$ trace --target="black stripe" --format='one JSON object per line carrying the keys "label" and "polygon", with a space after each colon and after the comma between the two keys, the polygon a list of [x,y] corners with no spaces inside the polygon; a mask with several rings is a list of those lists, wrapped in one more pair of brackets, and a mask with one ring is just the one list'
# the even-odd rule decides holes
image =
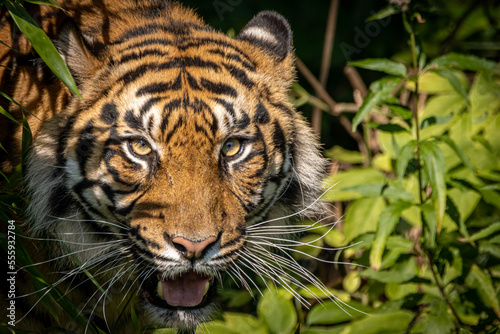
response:
{"label": "black stripe", "polygon": [[106,217],[98,210],[93,207],[91,203],[87,201],[85,197],[83,195],[83,191],[94,186],[97,182],[92,180],[84,179],[72,187],[73,192],[79,197],[80,204],[82,204],[82,205],[86,211],[96,216],[106,219]]}
{"label": "black stripe", "polygon": [[139,52],[134,51],[122,56],[117,62],[117,64],[123,64],[130,61],[137,60],[142,60],[142,58],[149,55],[153,55],[161,57],[166,57],[170,56],[170,53],[157,49],[148,49],[146,50],[139,50]]}
{"label": "black stripe", "polygon": [[181,115],[177,121],[175,125],[173,126],[172,130],[169,131],[166,136],[166,142],[169,142],[174,133],[184,124],[184,119]]}
{"label": "black stripe", "polygon": [[167,91],[177,91],[182,89],[182,80],[180,72],[179,74],[174,80],[166,82],[158,82],[147,85],[141,88],[137,91],[136,96],[142,96],[148,94],[163,93]]}
{"label": "black stripe", "polygon": [[265,149],[260,149],[260,150],[256,150],[252,151],[246,155],[244,159],[240,160],[233,164],[233,168],[237,170],[242,168],[244,167],[248,167],[248,162],[254,158],[258,156],[262,156],[264,159],[264,164],[263,168],[265,169],[267,164],[266,163]]}
{"label": "black stripe", "polygon": [[93,134],[93,126],[92,121],[89,121],[85,127],[80,134],[79,139],[77,145],[77,159],[79,166],[80,172],[82,176],[86,176],[86,163],[90,156],[94,147],[95,136]]}
{"label": "black stripe", "polygon": [[237,97],[238,96],[238,92],[232,87],[221,82],[213,82],[207,79],[203,78],[201,80],[201,85],[207,90],[215,94],[222,95],[228,95],[233,97]]}
{"label": "black stripe", "polygon": [[129,127],[136,130],[140,130],[144,128],[143,127],[140,117],[136,116],[135,115],[133,110],[129,110],[125,113],[125,117],[124,118],[126,122]]}
{"label": "black stripe", "polygon": [[247,113],[243,110],[241,110],[242,116],[241,118],[237,120],[236,125],[236,127],[240,130],[245,129],[250,123],[250,119]]}
{"label": "black stripe", "polygon": [[145,245],[150,248],[161,249],[160,245],[157,243],[153,241],[146,239],[140,234],[140,230],[141,226],[139,225],[135,227],[134,227],[129,230],[129,234],[136,238],[137,240],[141,242]]}
{"label": "black stripe", "polygon": [[126,216],[131,212],[134,207],[136,203],[144,194],[145,193],[141,194],[130,203],[127,207],[116,209],[115,213],[116,213],[122,216]]}
{"label": "black stripe", "polygon": [[169,69],[178,68],[193,67],[204,68],[208,68],[212,69],[216,71],[220,71],[220,66],[212,61],[205,61],[198,57],[178,57],[172,59],[167,62],[159,63],[151,63],[142,65],[124,74],[121,78],[117,80],[118,82],[122,81],[125,85],[136,80],[144,75],[150,71],[158,72]]}
{"label": "black stripe", "polygon": [[234,60],[238,62],[244,67],[249,70],[253,72],[255,72],[255,67],[251,62],[244,60],[237,54],[232,53],[228,53],[218,49],[213,49],[208,51],[210,53],[214,54],[218,54],[226,58],[228,58]]}
{"label": "black stripe", "polygon": [[206,38],[192,38],[188,40],[185,44],[177,46],[181,50],[185,50],[192,47],[198,47],[201,45],[208,45],[213,44],[218,46],[222,49],[231,49],[235,51],[251,64],[254,64],[249,57],[240,49],[233,43],[228,42],[223,40],[211,38],[210,36]]}
{"label": "black stripe", "polygon": [[162,132],[164,132],[167,126],[169,117],[170,117],[172,111],[178,109],[181,105],[182,100],[180,98],[171,101],[163,106],[163,117],[161,127]]}
{"label": "black stripe", "polygon": [[127,46],[125,50],[135,50],[142,47],[152,45],[156,45],[169,46],[173,44],[173,42],[172,41],[167,39],[154,37],[155,38],[146,39],[132,44]]}
{"label": "black stripe", "polygon": [[163,99],[159,97],[155,97],[155,98],[148,99],[141,107],[140,110],[140,114],[142,118],[157,102],[158,102],[162,100]]}
{"label": "black stripe", "polygon": [[273,143],[278,152],[280,152],[283,156],[284,157],[286,150],[286,139],[283,131],[277,120],[276,119],[273,123],[274,125],[274,129],[272,139],[273,137]]}
{"label": "black stripe", "polygon": [[229,114],[234,118],[236,117],[235,111],[233,107],[233,104],[222,99],[218,98],[214,98],[214,102],[215,101],[224,107]]}
{"label": "black stripe", "polygon": [[190,75],[190,73],[186,71],[187,81],[190,87],[195,90],[201,90],[201,88],[198,83],[196,79]]}
{"label": "black stripe", "polygon": [[253,120],[255,123],[262,124],[267,124],[270,120],[270,116],[268,111],[264,105],[260,102],[259,102],[254,115]]}
{"label": "black stripe", "polygon": [[115,123],[117,119],[118,115],[117,106],[113,103],[107,103],[102,107],[101,114],[101,118],[105,123],[110,125]]}
{"label": "black stripe", "polygon": [[170,21],[168,25],[162,25],[155,23],[146,24],[142,24],[134,28],[127,31],[121,35],[116,43],[123,43],[130,39],[145,35],[154,34],[158,32],[163,32],[172,34],[176,36],[189,34],[191,29],[196,30],[201,30],[210,31],[214,29],[206,26],[202,26],[194,23],[186,22],[174,21]]}
{"label": "black stripe", "polygon": [[235,78],[247,88],[250,89],[254,86],[254,82],[248,78],[248,77],[244,71],[233,66],[224,65],[231,75]]}
{"label": "black stripe", "polygon": [[64,172],[66,165],[66,159],[64,155],[67,145],[68,138],[70,133],[71,132],[76,121],[76,114],[71,115],[62,128],[63,128],[58,138],[57,151],[57,168],[54,168],[54,176],[58,176]]}
{"label": "black stripe", "polygon": [[56,217],[63,217],[71,206],[74,201],[72,197],[69,195],[69,191],[67,187],[63,184],[59,184],[53,188],[50,193],[51,214]]}

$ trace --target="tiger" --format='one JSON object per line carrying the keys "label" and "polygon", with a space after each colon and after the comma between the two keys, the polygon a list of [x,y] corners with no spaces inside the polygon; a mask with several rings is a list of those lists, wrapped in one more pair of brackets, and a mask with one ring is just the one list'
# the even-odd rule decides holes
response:
{"label": "tiger", "polygon": [[[26,158],[22,192],[28,199],[22,228],[35,245],[34,260],[55,286],[94,323],[105,322],[99,329],[112,333],[132,333],[130,303],[141,326],[154,325],[188,331],[211,319],[219,307],[219,288],[222,280],[232,278],[246,286],[245,267],[283,286],[300,285],[280,268],[291,266],[292,259],[276,257],[268,250],[270,235],[280,236],[298,219],[321,216],[325,208],[320,199],[328,162],[322,155],[319,141],[304,116],[295,109],[289,98],[291,86],[296,78],[291,27],[284,17],[274,11],[263,11],[254,16],[234,38],[209,26],[192,10],[177,2],[156,0],[111,0],[91,1],[59,0],[60,9],[49,6],[26,7],[53,41],[76,82],[81,97],[74,94],[51,73],[25,39],[15,37],[12,21],[3,6],[0,39],[12,48],[1,46],[1,90],[18,103],[1,100],[1,106],[18,120],[19,125],[3,117],[0,123],[0,139],[5,152],[1,152],[2,173],[10,173],[20,161],[23,113],[32,131],[33,143]],[[61,327],[76,333],[73,319],[56,305],[58,320],[41,307],[40,299],[50,288],[35,293],[28,286],[28,274],[19,269],[17,280],[24,297],[18,299],[16,329],[48,333],[50,328]]]}

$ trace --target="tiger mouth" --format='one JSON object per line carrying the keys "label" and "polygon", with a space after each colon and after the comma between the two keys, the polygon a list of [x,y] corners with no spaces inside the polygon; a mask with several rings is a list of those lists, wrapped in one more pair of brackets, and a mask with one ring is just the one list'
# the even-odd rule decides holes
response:
{"label": "tiger mouth", "polygon": [[193,310],[200,309],[207,306],[215,300],[216,294],[216,282],[214,277],[192,271],[190,271],[170,279],[164,278],[159,274],[149,279],[145,286],[143,294],[146,300],[156,307],[173,310]]}

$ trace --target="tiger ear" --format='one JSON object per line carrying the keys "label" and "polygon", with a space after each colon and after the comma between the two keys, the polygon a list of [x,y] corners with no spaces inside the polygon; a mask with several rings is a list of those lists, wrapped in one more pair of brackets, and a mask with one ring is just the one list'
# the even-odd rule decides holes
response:
{"label": "tiger ear", "polygon": [[[241,31],[236,37],[236,39],[248,42],[254,46],[259,51],[251,58],[259,65],[265,69],[274,76],[289,81],[293,80],[293,75],[289,74],[294,73],[293,64],[293,58],[292,31],[286,19],[281,15],[272,11],[264,11],[257,14]],[[262,50],[267,57],[262,57]]]}
{"label": "tiger ear", "polygon": [[82,35],[80,31],[73,22],[67,21],[62,25],[58,39],[55,43],[63,59],[67,65],[78,86],[84,81],[91,78],[99,68],[100,64],[96,50],[92,45],[91,40]]}
{"label": "tiger ear", "polygon": [[283,60],[292,50],[292,33],[289,25],[285,18],[276,12],[268,11],[264,11],[257,14],[242,30],[237,37],[236,39],[245,40],[263,49],[272,55],[278,60]]}

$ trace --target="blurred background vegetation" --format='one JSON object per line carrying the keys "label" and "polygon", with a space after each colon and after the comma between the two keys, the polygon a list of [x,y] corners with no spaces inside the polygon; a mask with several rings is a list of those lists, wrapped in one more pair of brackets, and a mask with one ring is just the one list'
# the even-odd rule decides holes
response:
{"label": "blurred background vegetation", "polygon": [[[298,292],[312,303],[307,309],[293,299],[284,289],[266,290],[262,281],[263,297],[255,290],[256,299],[227,279],[222,292],[224,311],[216,320],[199,329],[199,333],[284,333],[330,334],[343,333],[499,333],[500,303],[500,70],[500,0],[419,1],[399,0],[381,1],[355,0],[309,1],[185,0],[185,4],[195,9],[211,25],[231,35],[235,34],[260,10],[274,10],[284,15],[292,25],[298,67],[297,78],[290,97],[299,110],[312,120],[315,131],[320,135],[325,155],[333,161],[324,187],[335,187],[324,196],[331,204],[332,218],[325,223],[337,222],[334,231],[326,228],[298,237],[304,244],[295,255],[297,261],[320,277],[336,299],[332,301],[317,291],[324,301],[319,303],[306,291]],[[2,206],[2,217],[17,211],[21,204],[11,199],[12,189],[4,188],[1,194],[16,206]],[[154,333],[171,333],[170,329],[154,329]],[[334,264],[330,262],[346,262],[354,265]],[[310,247],[311,243],[324,249]]]}

